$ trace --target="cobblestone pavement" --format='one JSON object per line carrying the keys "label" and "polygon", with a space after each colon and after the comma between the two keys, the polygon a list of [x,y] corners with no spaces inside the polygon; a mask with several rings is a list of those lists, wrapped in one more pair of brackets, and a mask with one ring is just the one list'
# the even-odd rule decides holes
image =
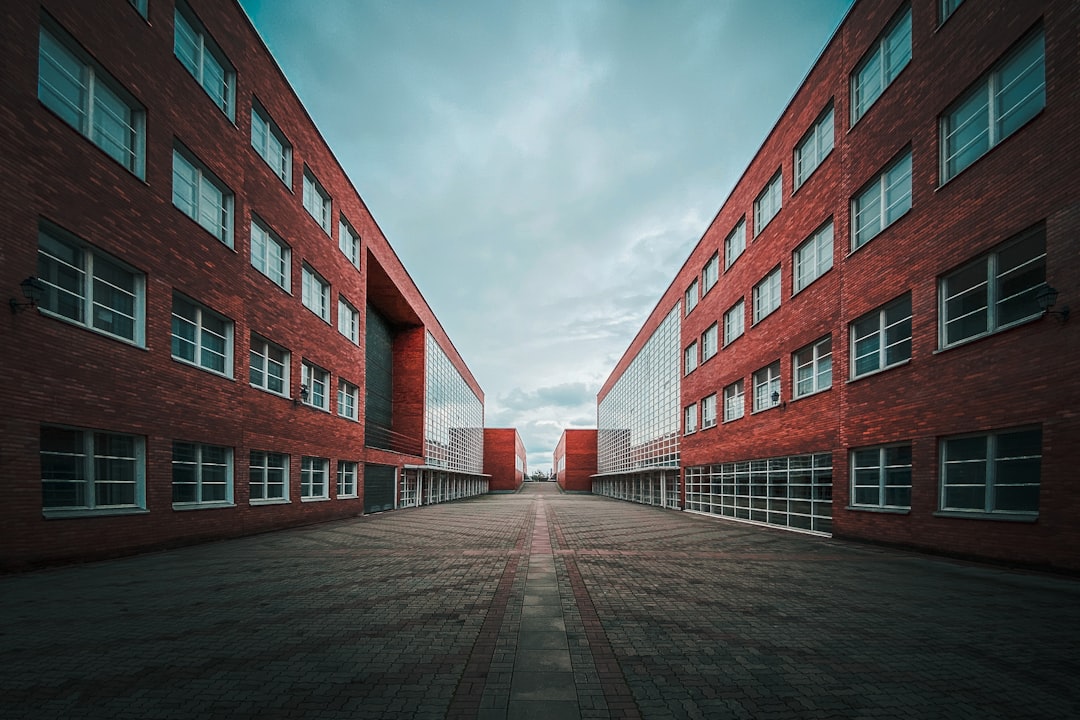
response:
{"label": "cobblestone pavement", "polygon": [[495,495],[130,558],[0,578],[0,719],[354,718],[993,718],[1080,718],[1080,581],[918,556],[582,495],[560,495],[552,484],[527,484],[519,495]]}

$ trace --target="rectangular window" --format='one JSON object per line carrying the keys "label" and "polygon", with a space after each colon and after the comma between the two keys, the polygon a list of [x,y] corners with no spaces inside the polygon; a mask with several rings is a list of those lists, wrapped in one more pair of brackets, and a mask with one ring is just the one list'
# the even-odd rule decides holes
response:
{"label": "rectangular window", "polygon": [[301,470],[301,500],[328,499],[328,478],[329,460],[325,458],[303,456]]}
{"label": "rectangular window", "polygon": [[907,212],[912,207],[912,158],[910,149],[873,179],[852,202],[852,250],[857,250]]}
{"label": "rectangular window", "polygon": [[360,268],[360,236],[346,220],[342,215],[339,219],[339,248],[354,266]]}
{"label": "rectangular window", "polygon": [[754,321],[755,325],[777,309],[780,305],[781,268],[778,266],[757,284],[753,287]]}
{"label": "rectangular window", "polygon": [[142,179],[145,172],[145,110],[110,76],[83,53],[77,44],[58,28],[47,30],[43,26],[40,30],[38,96],[41,102],[124,167]]}
{"label": "rectangular window", "polygon": [[799,292],[821,276],[833,266],[833,222],[831,218],[827,223],[816,231],[793,252],[794,280],[794,294]]}
{"label": "rectangular window", "polygon": [[780,362],[776,361],[772,364],[755,372],[753,376],[754,398],[754,412],[765,410],[779,405],[781,398]]}
{"label": "rectangular window", "polygon": [[314,176],[309,169],[305,167],[303,177],[303,206],[328,235],[331,231],[331,197]]}
{"label": "rectangular window", "polygon": [[139,14],[145,18],[147,16],[148,0],[129,0],[130,4],[139,12]]}
{"label": "rectangular window", "polygon": [[358,463],[353,461],[339,461],[337,469],[337,498],[351,498],[357,496],[357,487]]}
{"label": "rectangular window", "polygon": [[1046,99],[1044,33],[1040,30],[1006,55],[990,72],[975,83],[941,118],[942,183],[951,179],[1034,117],[1045,107]]}
{"label": "rectangular window", "polygon": [[302,361],[302,396],[306,388],[306,397],[302,400],[308,405],[325,411],[329,411],[330,376],[328,372],[306,361]]}
{"label": "rectangular window", "polygon": [[909,509],[911,494],[912,448],[910,444],[903,444],[851,450],[851,505],[859,507]]}
{"label": "rectangular window", "polygon": [[745,310],[745,304],[742,298],[737,303],[724,314],[724,343],[725,347],[741,336],[744,332]]}
{"label": "rectangular window", "polygon": [[172,447],[172,485],[173,505],[229,505],[233,502],[232,453],[231,448],[211,445],[174,441]]}
{"label": "rectangular window", "polygon": [[701,361],[703,363],[715,355],[718,350],[718,324],[714,323],[701,335]]}
{"label": "rectangular window", "polygon": [[250,384],[254,387],[283,396],[287,395],[287,390],[289,386],[289,352],[285,349],[271,343],[252,333],[250,352]]}
{"label": "rectangular window", "polygon": [[292,170],[292,148],[281,131],[271,118],[268,112],[258,102],[253,102],[251,118],[251,142],[252,146],[260,156],[286,186],[291,188]]}
{"label": "rectangular window", "polygon": [[38,307],[41,311],[95,331],[142,346],[144,342],[145,322],[145,277],[96,249],[77,241],[74,237],[53,228],[42,225],[39,229],[37,275],[46,288]]}
{"label": "rectangular window", "polygon": [[233,194],[225,185],[197,161],[190,159],[175,148],[173,154],[173,204],[227,246],[233,247],[232,215],[233,211]]}
{"label": "rectangular window", "polygon": [[724,422],[728,422],[743,417],[745,404],[744,381],[740,378],[739,380],[725,387],[723,391],[724,403]]}
{"label": "rectangular window", "polygon": [[912,26],[911,7],[905,7],[901,14],[895,18],[877,40],[857,67],[851,78],[851,86],[852,126],[860,119],[909,62],[912,54],[911,40]]}
{"label": "rectangular window", "polygon": [[852,367],[852,377],[855,378],[904,363],[911,359],[912,339],[912,321],[911,296],[908,294],[863,316],[854,322],[850,328]]}
{"label": "rectangular window", "polygon": [[260,222],[253,218],[251,225],[251,265],[288,293],[290,289],[290,261],[291,251],[287,244]]}
{"label": "rectangular window", "polygon": [[699,297],[699,283],[696,277],[684,293],[685,303],[685,314],[688,315],[695,308],[698,303]]}
{"label": "rectangular window", "polygon": [[715,286],[718,281],[719,273],[719,258],[718,254],[714,254],[702,269],[702,295],[706,294]]}
{"label": "rectangular window", "polygon": [[687,375],[695,369],[698,365],[698,343],[696,340],[684,349],[684,375]]}
{"label": "rectangular window", "polygon": [[359,345],[359,311],[341,296],[339,296],[338,311],[338,326],[339,332],[353,343]]}
{"label": "rectangular window", "polygon": [[1045,284],[1046,270],[1045,228],[1040,225],[946,276],[940,281],[941,346],[945,347],[995,332],[1026,320],[1039,317],[1042,311],[1036,298],[1037,290]]}
{"label": "rectangular window", "polygon": [[232,121],[234,115],[235,71],[216,44],[211,40],[203,27],[185,5],[177,3],[174,16],[175,20],[174,54],[223,113]]}
{"label": "rectangular window", "polygon": [[754,236],[757,237],[780,210],[782,205],[782,172],[778,171],[754,201]]}
{"label": "rectangular window", "polygon": [[357,420],[358,396],[358,387],[346,381],[339,379],[339,383],[337,401],[338,405],[337,410],[340,416],[353,420]]}
{"label": "rectangular window", "polygon": [[60,514],[64,511],[106,511],[122,509],[145,509],[145,463],[144,440],[138,436],[79,429],[42,426],[40,432],[40,454],[43,509],[46,515]]}
{"label": "rectangular window", "polygon": [[288,501],[288,492],[289,456],[284,454],[260,451],[251,451],[249,466],[249,503],[254,504],[264,504]]}
{"label": "rectangular window", "polygon": [[941,485],[940,508],[945,511],[1034,515],[1038,513],[1041,469],[1041,428],[1012,430],[982,435],[951,437],[941,440]]}
{"label": "rectangular window", "polygon": [[698,409],[697,403],[694,403],[684,408],[684,434],[687,435],[694,433],[697,429]]}
{"label": "rectangular window", "polygon": [[716,406],[717,397],[715,393],[702,399],[701,404],[701,419],[702,429],[714,427],[717,423],[717,404]]}
{"label": "rectangular window", "polygon": [[794,157],[795,183],[796,189],[802,185],[831,152],[834,146],[834,112],[832,102],[815,122],[796,147]]}
{"label": "rectangular window", "polygon": [[302,270],[302,302],[306,307],[328,323],[330,322],[330,285],[310,267],[304,263]]}
{"label": "rectangular window", "polygon": [[232,322],[217,313],[174,292],[172,306],[172,329],[171,352],[174,359],[232,378]]}
{"label": "rectangular window", "polygon": [[745,249],[746,243],[746,227],[745,218],[742,218],[725,240],[725,270],[731,267]]}
{"label": "rectangular window", "polygon": [[797,351],[793,356],[794,386],[794,394],[796,398],[808,395],[830,388],[832,376],[831,336],[827,336]]}
{"label": "rectangular window", "polygon": [[939,13],[940,19],[939,24],[944,23],[961,4],[963,0],[939,0]]}

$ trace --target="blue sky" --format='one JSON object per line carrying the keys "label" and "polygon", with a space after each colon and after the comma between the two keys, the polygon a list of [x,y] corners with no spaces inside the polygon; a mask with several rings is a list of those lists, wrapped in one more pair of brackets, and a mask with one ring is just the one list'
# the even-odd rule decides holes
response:
{"label": "blue sky", "polygon": [[851,4],[851,0],[441,0],[239,0],[486,394],[486,426],[517,427],[527,445],[530,470],[550,468],[552,452],[563,427],[595,427],[595,395],[728,194]]}

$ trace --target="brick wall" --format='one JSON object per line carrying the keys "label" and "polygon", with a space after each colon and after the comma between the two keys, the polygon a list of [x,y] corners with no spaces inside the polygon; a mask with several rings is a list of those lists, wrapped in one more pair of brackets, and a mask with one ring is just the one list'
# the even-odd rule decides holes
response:
{"label": "brick wall", "polygon": [[490,475],[489,491],[517,491],[524,480],[524,472],[516,468],[518,458],[524,468],[525,456],[524,444],[515,428],[484,428],[484,473]]}

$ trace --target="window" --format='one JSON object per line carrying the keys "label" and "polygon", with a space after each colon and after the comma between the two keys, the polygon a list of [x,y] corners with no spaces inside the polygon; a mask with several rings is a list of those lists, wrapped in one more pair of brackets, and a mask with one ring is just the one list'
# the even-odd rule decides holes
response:
{"label": "window", "polygon": [[911,492],[912,449],[911,444],[903,444],[853,450],[851,454],[851,506],[860,507],[910,509]]}
{"label": "window", "polygon": [[942,183],[951,179],[1030,120],[1044,108],[1046,103],[1044,34],[1041,30],[1013,50],[967,92],[941,118]]}
{"label": "window", "polygon": [[796,189],[802,185],[831,152],[834,146],[834,112],[832,102],[815,122],[795,148],[794,164],[795,180]]}
{"label": "window", "polygon": [[717,397],[715,393],[706,397],[701,400],[701,419],[702,429],[714,427],[717,423],[717,407],[716,403]]}
{"label": "window", "polygon": [[175,25],[174,54],[215,103],[231,121],[234,116],[235,72],[223,54],[208,36],[203,28],[186,7],[178,2],[175,12]]}
{"label": "window", "polygon": [[249,503],[254,504],[264,504],[288,501],[288,487],[289,455],[260,451],[251,451],[249,465]]}
{"label": "window", "polygon": [[945,347],[989,334],[1023,321],[1039,317],[1042,312],[1036,298],[1037,291],[1045,282],[1046,264],[1045,229],[1042,225],[1034,228],[943,278],[940,283],[941,345]]}
{"label": "window", "polygon": [[112,78],[88,58],[68,36],[58,29],[51,30],[40,29],[38,95],[41,102],[124,167],[142,179],[145,171],[145,110]]}
{"label": "window", "polygon": [[309,169],[305,167],[303,178],[303,206],[328,235],[331,230],[331,198],[314,176]]}
{"label": "window", "polygon": [[135,8],[144,18],[147,16],[148,0],[128,0],[134,9]]}
{"label": "window", "polygon": [[698,408],[697,403],[692,403],[692,404],[684,408],[684,434],[687,435],[694,433],[697,429]]}
{"label": "window", "polygon": [[754,237],[758,236],[776,214],[780,211],[782,203],[782,174],[779,170],[775,176],[771,179],[756,199],[754,203]]}
{"label": "window", "polygon": [[358,268],[360,267],[360,236],[345,219],[342,215],[339,220],[339,247],[341,251],[349,260],[352,264]]}
{"label": "window", "polygon": [[232,481],[232,450],[226,447],[174,441],[172,447],[172,484],[174,505],[229,505],[233,502]]}
{"label": "window", "polygon": [[940,23],[944,23],[962,3],[963,0],[939,0],[939,9]]}
{"label": "window", "polygon": [[271,343],[252,333],[250,352],[250,384],[254,387],[280,395],[286,395],[289,384],[289,352],[285,349]]}
{"label": "window", "polygon": [[724,343],[725,347],[743,334],[744,330],[745,306],[744,300],[740,299],[737,303],[724,314]]}
{"label": "window", "polygon": [[178,150],[174,148],[173,157],[173,204],[227,246],[233,247],[232,227],[233,195],[224,184],[201,165],[189,159]]}
{"label": "window", "polygon": [[827,223],[816,231],[794,251],[793,257],[794,277],[794,293],[798,293],[831,268],[833,264],[833,222],[831,218]]}
{"label": "window", "polygon": [[275,234],[262,225],[259,221],[253,218],[251,226],[251,265],[288,293],[290,289],[290,248]]}
{"label": "window", "polygon": [[794,383],[794,394],[796,398],[808,395],[830,388],[832,376],[831,336],[827,336],[797,351],[793,357]]}
{"label": "window", "polygon": [[911,7],[905,7],[901,14],[893,20],[882,35],[874,44],[857,68],[851,78],[852,110],[852,121],[853,125],[862,117],[911,59]]}
{"label": "window", "polygon": [[687,316],[695,308],[698,303],[699,297],[699,283],[696,277],[691,283],[685,292],[685,312]]}
{"label": "window", "polygon": [[702,272],[702,295],[706,294],[715,286],[718,281],[719,273],[719,255],[715,253],[705,265]]}
{"label": "window", "polygon": [[718,349],[718,324],[714,322],[701,336],[701,361],[703,363],[715,355]]}
{"label": "window", "polygon": [[754,319],[755,324],[759,322],[777,309],[780,304],[780,294],[781,270],[779,266],[753,287]]}
{"label": "window", "polygon": [[172,358],[230,377],[232,373],[232,322],[205,307],[174,293],[172,307]]}
{"label": "window", "polygon": [[908,211],[912,207],[911,149],[872,180],[852,202],[853,230],[852,237],[852,251],[858,249]]}
{"label": "window", "polygon": [[328,476],[329,460],[325,458],[303,456],[301,470],[301,500],[328,499]]}
{"label": "window", "polygon": [[353,461],[339,461],[337,471],[337,498],[353,497],[357,497],[357,487],[358,463]]}
{"label": "window", "polygon": [[911,296],[908,294],[856,320],[850,328],[853,379],[903,363],[911,359],[912,335],[912,323]]}
{"label": "window", "polygon": [[96,249],[76,241],[73,237],[54,228],[41,226],[39,230],[39,241],[37,275],[45,286],[45,293],[38,306],[41,311],[95,331],[142,346],[144,341],[145,311],[145,277]]}
{"label": "window", "polygon": [[271,120],[268,112],[258,102],[253,102],[251,120],[251,145],[285,185],[291,188],[292,172],[291,160],[292,156],[292,148],[277,125]]}
{"label": "window", "polygon": [[744,387],[744,381],[740,379],[735,382],[725,387],[723,391],[724,405],[724,422],[728,422],[743,417],[745,404]]}
{"label": "window", "polygon": [[67,511],[100,511],[145,509],[145,459],[143,438],[137,436],[89,430],[43,426],[40,432],[40,454],[43,509],[46,515],[57,515]]}
{"label": "window", "polygon": [[353,420],[357,420],[358,396],[358,387],[344,380],[339,379],[339,383],[337,401],[337,409],[340,416]]}
{"label": "window", "polygon": [[302,398],[305,404],[329,412],[330,377],[328,372],[304,360],[302,366],[302,377],[301,382],[303,387],[307,392],[306,398]]}
{"label": "window", "polygon": [[1041,466],[1041,428],[1003,431],[991,434],[945,438],[941,444],[941,489],[940,506],[943,511],[953,511],[987,513],[1007,513],[1033,515],[1038,513]]}
{"label": "window", "polygon": [[302,268],[302,301],[305,306],[325,321],[330,322],[330,285],[318,275],[315,271],[305,264]]}
{"label": "window", "polygon": [[339,332],[353,343],[359,345],[359,311],[341,296],[339,296],[338,311],[338,326]]}
{"label": "window", "polygon": [[776,361],[772,364],[755,372],[753,376],[754,398],[754,412],[765,410],[779,405],[781,397],[780,362]]}
{"label": "window", "polygon": [[684,349],[684,374],[688,374],[694,370],[698,364],[698,343],[696,340]]}
{"label": "window", "polygon": [[745,218],[742,218],[725,240],[725,270],[731,267],[739,256],[744,252],[746,243],[746,227]]}

